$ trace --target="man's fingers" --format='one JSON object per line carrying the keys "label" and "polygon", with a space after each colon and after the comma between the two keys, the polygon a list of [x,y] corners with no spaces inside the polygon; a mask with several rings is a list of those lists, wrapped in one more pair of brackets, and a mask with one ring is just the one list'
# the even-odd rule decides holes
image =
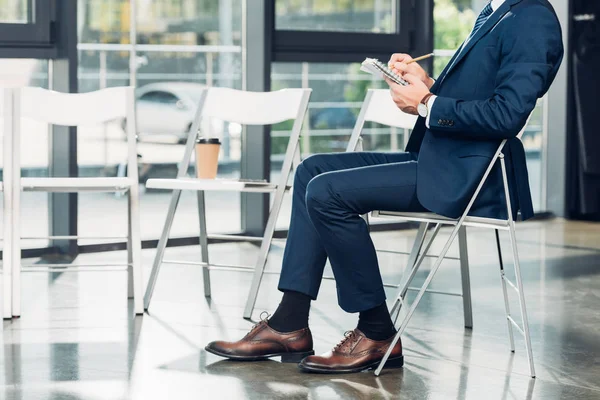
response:
{"label": "man's fingers", "polygon": [[409,68],[409,65],[404,62],[397,62],[393,64],[393,67],[394,69],[402,74],[407,73]]}
{"label": "man's fingers", "polygon": [[402,53],[396,53],[391,56],[389,63],[387,64],[389,65],[393,65],[398,62],[405,62],[405,63],[413,59],[410,55]]}
{"label": "man's fingers", "polygon": [[392,89],[393,89],[398,86],[400,86],[397,83],[388,78],[389,77],[384,76],[384,78],[386,82],[390,87]]}
{"label": "man's fingers", "polygon": [[408,82],[411,84],[414,84],[421,83],[421,79],[416,76],[411,74],[405,74],[403,78]]}

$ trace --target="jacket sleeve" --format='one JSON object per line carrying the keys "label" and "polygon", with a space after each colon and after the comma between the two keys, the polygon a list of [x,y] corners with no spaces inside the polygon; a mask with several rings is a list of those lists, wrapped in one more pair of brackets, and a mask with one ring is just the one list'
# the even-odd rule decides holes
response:
{"label": "jacket sleeve", "polygon": [[525,124],[537,101],[546,93],[554,79],[564,53],[560,25],[554,13],[542,5],[525,8],[517,15],[509,16],[511,25],[505,27],[506,31],[501,42],[501,58],[493,96],[485,100],[464,101],[445,97],[437,97],[434,105],[431,110],[430,129],[435,132],[458,135],[478,139],[504,139],[517,136]]}

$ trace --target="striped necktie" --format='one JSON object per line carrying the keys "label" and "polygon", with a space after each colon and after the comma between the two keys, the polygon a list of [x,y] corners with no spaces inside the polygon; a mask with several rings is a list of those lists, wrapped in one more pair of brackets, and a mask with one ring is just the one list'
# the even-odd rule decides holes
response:
{"label": "striped necktie", "polygon": [[491,5],[491,0],[484,8],[481,12],[477,19],[473,30],[467,39],[463,43],[459,49],[457,54],[453,62],[446,71],[447,71],[442,80],[440,84],[444,81],[448,73],[454,66],[459,58],[460,55],[464,50],[469,42],[476,34],[479,30],[487,21],[494,11]]}
{"label": "striped necktie", "polygon": [[468,43],[472,38],[485,23],[488,19],[493,13],[494,11],[491,5],[490,1],[484,8],[479,15],[477,19],[474,27],[473,30],[468,38],[466,42]]}

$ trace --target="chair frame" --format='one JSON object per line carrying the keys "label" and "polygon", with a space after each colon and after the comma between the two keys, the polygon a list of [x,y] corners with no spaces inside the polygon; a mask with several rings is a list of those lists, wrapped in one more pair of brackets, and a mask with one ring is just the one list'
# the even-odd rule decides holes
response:
{"label": "chair frame", "polygon": [[[21,272],[37,272],[41,271],[62,272],[101,270],[106,264],[73,265],[69,264],[53,264],[46,267],[21,264],[21,240],[34,239],[72,240],[83,239],[127,239],[128,298],[133,298],[135,314],[143,314],[143,304],[142,300],[143,284],[141,250],[140,220],[135,107],[135,95],[133,87],[115,87],[87,93],[62,93],[35,87],[12,88],[7,99],[5,96],[5,115],[10,121],[6,126],[12,134],[12,208],[13,212],[11,233],[12,249],[11,259],[12,317],[21,316]],[[126,118],[128,174],[126,178],[81,178],[75,177],[21,178],[20,147],[20,126],[22,116],[49,124],[67,126],[76,126],[91,123],[103,123],[120,118]],[[20,197],[22,191],[61,192],[65,193],[84,192],[128,192],[128,231],[126,237],[91,237],[75,235],[65,236],[21,237],[20,224]],[[115,267],[120,265],[109,265]]]}
{"label": "chair frame", "polygon": [[[254,273],[244,313],[245,318],[250,319],[265,269],[269,251],[272,243],[277,221],[285,193],[289,188],[287,184],[294,165],[300,164],[299,140],[312,89],[286,89],[276,92],[258,93],[237,91],[224,88],[208,88],[202,93],[193,123],[187,139],[184,156],[175,179],[150,179],[147,183],[147,188],[171,189],[173,191],[162,233],[158,245],[144,299],[144,308],[148,311],[162,264],[198,265],[203,267],[204,297],[211,297],[210,270],[228,270]],[[293,91],[298,92],[298,107],[293,118],[279,119],[265,123],[257,121],[221,119],[231,122],[237,122],[243,125],[266,125],[293,119],[294,123],[281,170],[281,175],[277,183],[266,182],[262,184],[246,185],[242,181],[234,182],[228,190],[238,192],[247,192],[273,194],[274,200],[270,210],[263,237],[207,234],[205,191],[224,190],[218,181],[186,178],[195,145],[196,134],[203,116],[213,117],[209,107],[218,108],[207,101],[213,95],[222,100],[228,96],[246,95],[250,96],[261,95],[271,96]],[[201,252],[201,262],[189,262],[164,259],[164,254],[177,207],[183,190],[196,191],[199,216],[199,237]],[[209,261],[208,239],[222,239],[261,243],[255,267],[245,266],[216,264]],[[205,109],[209,109],[209,113],[205,115]]]}
{"label": "chair frame", "polygon": [[[460,218],[452,219],[432,213],[413,213],[374,211],[373,216],[393,217],[409,221],[421,223],[407,266],[410,270],[409,276],[399,290],[393,304],[391,315],[396,324],[399,317],[409,285],[415,276],[430,247],[443,225],[454,226],[451,234],[431,269],[423,285],[419,288],[415,299],[402,320],[397,332],[384,357],[375,371],[375,375],[379,376],[393,349],[407,326],[419,303],[445,258],[451,245],[458,235],[460,260],[468,260],[468,251],[466,244],[466,227],[470,226],[495,230],[497,248],[499,259],[501,281],[505,306],[511,352],[515,352],[513,327],[524,336],[530,374],[534,378],[535,372],[529,327],[515,233],[515,222],[513,218],[505,161],[503,151],[508,140],[503,140],[498,148],[468,205]],[[467,216],[471,209],[496,162],[500,162],[508,217],[506,220],[475,217]],[[516,286],[506,275],[502,255],[499,236],[499,230],[508,231],[515,268]],[[470,286],[470,279],[468,273],[468,261],[465,265],[461,262],[465,325],[472,328],[472,316]],[[360,129],[354,131],[349,143],[348,151],[362,150],[360,135],[366,112],[370,105],[374,90],[370,90],[366,98],[357,123]],[[522,329],[511,315],[508,296],[507,286],[513,288],[518,294]],[[427,231],[431,224],[436,224],[433,232],[425,244],[425,239]],[[517,136],[520,140],[523,131]],[[436,293],[451,294],[443,292]]]}
{"label": "chair frame", "polygon": [[[13,214],[13,167],[12,156],[13,152],[12,137],[12,129],[13,120],[10,118],[4,118],[3,127],[3,173],[2,186],[4,207],[3,212],[3,249],[2,272],[0,284],[0,311],[3,319],[12,319],[12,255],[13,251],[12,236]],[[12,100],[12,92],[6,89],[2,91],[3,101],[4,115],[8,115],[12,114],[13,103]]]}

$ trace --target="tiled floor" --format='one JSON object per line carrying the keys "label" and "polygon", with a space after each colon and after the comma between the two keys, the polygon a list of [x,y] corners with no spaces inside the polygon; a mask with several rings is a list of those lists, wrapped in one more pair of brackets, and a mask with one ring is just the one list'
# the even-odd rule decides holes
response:
{"label": "tiled floor", "polygon": [[[55,274],[31,273],[23,276],[23,317],[4,322],[0,358],[0,399],[44,400],[165,399],[519,399],[600,399],[600,225],[557,220],[519,224],[518,234],[538,379],[529,379],[524,342],[518,337],[514,356],[509,352],[506,321],[492,232],[469,229],[469,247],[473,296],[474,330],[464,330],[460,298],[427,293],[403,336],[406,364],[402,370],[387,370],[377,379],[371,372],[338,376],[300,374],[295,366],[272,361],[245,363],[225,361],[202,350],[206,343],[217,338],[237,339],[253,325],[241,317],[251,277],[246,273],[212,271],[213,298],[207,301],[202,294],[202,271],[197,267],[164,265],[149,314],[133,319],[131,303],[126,302],[126,274],[122,272],[95,272]],[[326,281],[310,314],[317,353],[327,351],[342,338],[343,332],[356,326],[356,315],[346,314],[337,307],[334,282]],[[257,249],[246,244],[213,245],[211,259],[217,263],[253,264]],[[273,311],[281,296],[276,290],[277,274],[266,274],[254,317],[264,310]],[[374,234],[378,249],[408,250],[414,231]],[[432,284],[438,290],[461,290],[457,261],[447,261]],[[407,257],[380,253],[381,270],[385,281],[396,282]],[[197,259],[200,251],[196,248],[168,249],[168,258]],[[79,261],[108,262],[124,258],[124,252],[81,256]],[[281,259],[281,247],[274,247],[269,269],[277,272]],[[144,251],[145,265],[149,268],[155,251]],[[426,267],[416,278],[422,282],[427,271]],[[519,310],[513,297],[513,310]],[[508,251],[507,237],[502,240]]]}

